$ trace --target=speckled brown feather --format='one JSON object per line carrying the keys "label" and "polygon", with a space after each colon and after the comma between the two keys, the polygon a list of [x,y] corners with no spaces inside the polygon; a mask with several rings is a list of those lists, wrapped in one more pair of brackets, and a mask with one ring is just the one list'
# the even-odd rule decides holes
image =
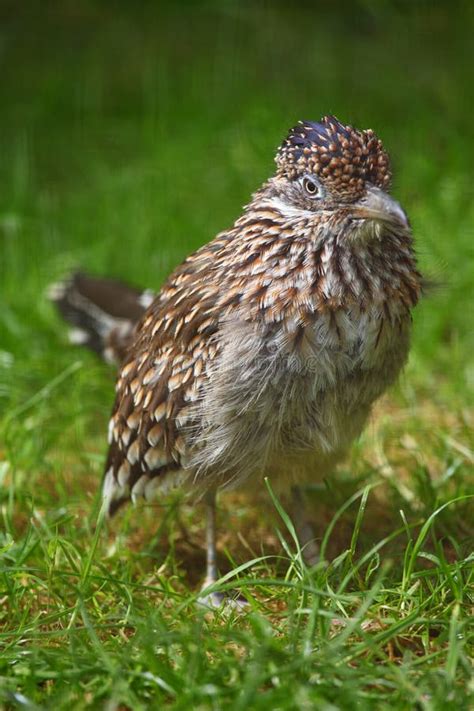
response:
{"label": "speckled brown feather", "polygon": [[326,116],[318,123],[302,121],[292,129],[278,152],[276,159],[278,173],[292,179],[297,176],[308,172],[316,174],[338,190],[338,194],[342,197],[346,195],[350,198],[363,192],[365,180],[370,182],[381,189],[388,189],[391,179],[390,162],[381,142],[371,129],[360,131],[349,125],[345,126],[333,116]]}
{"label": "speckled brown feather", "polygon": [[[196,491],[242,481],[260,472],[281,477],[280,464],[285,460],[289,478],[310,466],[316,471],[330,470],[359,433],[374,401],[395,378],[406,360],[411,309],[419,299],[421,283],[412,248],[411,234],[407,224],[360,220],[359,213],[368,184],[384,190],[390,182],[389,160],[373,131],[357,131],[328,116],[318,124],[302,122],[292,130],[277,154],[277,173],[255,195],[233,227],[193,254],[172,274],[136,328],[134,342],[121,368],[109,435],[110,444],[104,486],[111,514],[128,498],[150,497],[154,491],[179,486]],[[317,176],[326,193],[317,206],[301,192],[301,177]]]}

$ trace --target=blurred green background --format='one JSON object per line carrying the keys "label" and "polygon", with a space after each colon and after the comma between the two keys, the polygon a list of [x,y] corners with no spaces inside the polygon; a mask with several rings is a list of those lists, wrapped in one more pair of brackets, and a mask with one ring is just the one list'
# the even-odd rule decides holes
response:
{"label": "blurred green background", "polygon": [[[77,267],[156,289],[185,255],[233,223],[252,191],[272,172],[274,152],[290,126],[301,118],[315,120],[329,112],[362,128],[371,126],[382,137],[393,158],[394,192],[412,219],[421,266],[426,275],[438,284],[416,311],[413,353],[404,382],[413,397],[428,397],[435,406],[459,408],[472,401],[474,333],[472,296],[474,277],[473,122],[474,88],[472,55],[473,3],[393,2],[371,1],[319,3],[215,2],[139,3],[66,0],[54,3],[1,1],[0,9],[0,406],[8,414],[57,377],[77,358],[88,365],[72,377],[89,383],[74,400],[82,412],[103,410],[102,426],[109,408],[111,379],[91,358],[65,347],[65,334],[44,294],[48,283]],[[52,409],[46,423],[58,431],[62,423]],[[73,410],[69,385],[61,385],[65,405]]]}
{"label": "blurred green background", "polygon": [[[474,3],[371,0],[316,2],[209,1],[200,2],[0,0],[0,708],[147,709],[161,705],[178,709],[409,709],[431,710],[472,707],[472,581],[474,422],[474,194],[473,67]],[[46,297],[47,285],[78,267],[155,289],[187,254],[232,224],[250,195],[273,170],[273,155],[290,126],[300,119],[317,120],[328,112],[361,128],[373,127],[391,153],[394,171],[393,192],[411,217],[422,272],[437,284],[416,309],[413,348],[402,380],[382,401],[347,463],[311,492],[317,536],[330,541],[321,567],[299,578],[298,566],[286,558],[266,507],[235,496],[219,519],[219,562],[222,572],[263,552],[271,557],[246,569],[253,613],[241,620],[202,619],[193,603],[203,570],[203,507],[165,501],[128,512],[99,538],[96,518],[115,374],[91,354],[67,344],[66,330]],[[367,502],[353,493],[364,484],[380,484]],[[269,587],[251,583],[261,576]]]}

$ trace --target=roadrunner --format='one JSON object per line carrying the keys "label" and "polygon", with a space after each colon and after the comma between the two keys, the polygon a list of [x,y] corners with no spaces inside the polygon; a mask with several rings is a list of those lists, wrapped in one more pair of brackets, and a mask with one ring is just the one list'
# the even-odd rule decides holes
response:
{"label": "roadrunner", "polygon": [[[215,497],[217,490],[244,485],[258,487],[266,476],[276,490],[295,490],[300,485],[329,475],[362,431],[375,400],[394,382],[408,357],[412,310],[421,295],[421,280],[413,250],[411,229],[404,210],[388,193],[391,177],[388,155],[372,130],[358,130],[328,115],[319,122],[302,121],[292,128],[276,154],[276,172],[254,195],[232,227],[191,255],[175,270],[156,296],[114,282],[78,275],[52,291],[60,311],[75,325],[74,338],[120,364],[115,404],[109,426],[109,447],[102,490],[111,516],[126,500],[151,499],[177,487],[207,502],[207,585],[216,580]],[[301,526],[304,544],[311,546],[306,526]]]}

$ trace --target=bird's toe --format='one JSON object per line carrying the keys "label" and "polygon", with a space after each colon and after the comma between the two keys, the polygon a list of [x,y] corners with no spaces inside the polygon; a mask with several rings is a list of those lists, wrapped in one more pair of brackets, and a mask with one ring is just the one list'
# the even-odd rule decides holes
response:
{"label": "bird's toe", "polygon": [[227,591],[223,592],[217,591],[213,591],[206,593],[206,589],[210,587],[209,583],[205,583],[201,591],[201,594],[197,601],[198,606],[209,609],[231,611],[245,611],[249,606],[248,600],[242,595],[236,591]]}

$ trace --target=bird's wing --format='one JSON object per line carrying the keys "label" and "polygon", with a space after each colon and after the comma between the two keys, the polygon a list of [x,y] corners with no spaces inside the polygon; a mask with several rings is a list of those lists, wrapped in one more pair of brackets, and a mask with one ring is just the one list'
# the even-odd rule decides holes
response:
{"label": "bird's wing", "polygon": [[144,315],[137,327],[134,341],[119,373],[115,402],[109,428],[109,451],[105,470],[104,495],[109,500],[109,513],[113,513],[126,500],[144,496],[148,498],[157,486],[165,486],[165,478],[169,481],[175,480],[186,461],[186,441],[180,432],[192,428],[191,414],[194,404],[198,401],[208,362],[215,358],[218,348],[215,337],[218,329],[220,309],[217,304],[221,284],[214,271],[220,260],[214,258],[218,250],[217,237],[214,242],[192,255],[175,271]]}

